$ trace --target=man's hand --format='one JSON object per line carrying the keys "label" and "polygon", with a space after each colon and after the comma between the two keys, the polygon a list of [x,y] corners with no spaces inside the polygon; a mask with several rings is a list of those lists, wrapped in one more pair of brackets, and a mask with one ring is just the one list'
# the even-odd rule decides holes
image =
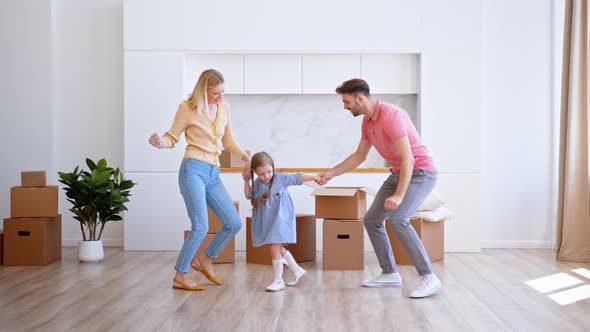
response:
{"label": "man's hand", "polygon": [[386,211],[389,210],[395,210],[401,205],[403,198],[399,196],[394,194],[394,195],[387,198],[384,203],[384,207]]}
{"label": "man's hand", "polygon": [[324,185],[334,177],[333,173],[330,171],[329,171],[322,173],[318,174],[319,179],[315,181],[320,185]]}

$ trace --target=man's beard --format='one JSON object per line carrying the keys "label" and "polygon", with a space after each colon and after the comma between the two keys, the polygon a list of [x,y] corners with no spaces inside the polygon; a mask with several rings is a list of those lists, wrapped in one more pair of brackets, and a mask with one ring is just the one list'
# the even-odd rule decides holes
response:
{"label": "man's beard", "polygon": [[354,107],[351,113],[354,117],[357,117],[362,114],[362,109],[359,105],[359,107],[355,108]]}

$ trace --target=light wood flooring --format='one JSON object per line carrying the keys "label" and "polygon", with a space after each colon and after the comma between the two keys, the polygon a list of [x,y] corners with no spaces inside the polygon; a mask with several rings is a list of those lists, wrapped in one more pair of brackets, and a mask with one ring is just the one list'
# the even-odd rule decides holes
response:
{"label": "light wood flooring", "polygon": [[77,248],[63,248],[63,260],[41,267],[0,267],[0,331],[38,330],[43,331],[368,331],[590,331],[590,298],[567,305],[560,305],[547,296],[558,291],[544,294],[526,285],[526,281],[562,272],[572,275],[590,286],[590,280],[575,274],[571,270],[577,268],[590,269],[590,264],[556,262],[552,251],[512,249],[485,250],[481,253],[447,253],[444,261],[433,265],[443,284],[443,289],[437,296],[416,300],[405,296],[418,280],[414,267],[400,266],[404,281],[403,288],[372,289],[360,287],[361,280],[381,273],[374,253],[365,253],[365,271],[321,271],[321,251],[315,261],[301,264],[308,272],[297,287],[274,293],[265,292],[264,288],[272,280],[272,267],[245,263],[245,253],[237,253],[236,264],[215,264],[216,273],[226,284],[215,287],[195,271],[190,272],[192,277],[208,287],[204,292],[191,292],[172,289],[173,266],[178,252],[126,252],[119,248],[107,248],[104,261],[97,263],[78,263]]}

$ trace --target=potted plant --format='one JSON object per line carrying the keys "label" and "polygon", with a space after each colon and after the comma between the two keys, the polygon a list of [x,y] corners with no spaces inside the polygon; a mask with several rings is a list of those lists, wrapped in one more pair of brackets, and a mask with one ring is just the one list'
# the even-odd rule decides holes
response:
{"label": "potted plant", "polygon": [[119,168],[114,169],[107,166],[106,159],[101,159],[96,163],[90,159],[86,159],[86,163],[90,171],[80,170],[78,165],[72,173],[58,172],[60,182],[65,185],[63,189],[66,193],[67,199],[73,206],[70,210],[74,215],[74,219],[79,221],[83,239],[79,243],[79,261],[98,261],[104,258],[103,244],[101,238],[102,233],[107,221],[122,220],[120,213],[127,209],[125,203],[129,202],[130,191],[136,183],[124,178]]}

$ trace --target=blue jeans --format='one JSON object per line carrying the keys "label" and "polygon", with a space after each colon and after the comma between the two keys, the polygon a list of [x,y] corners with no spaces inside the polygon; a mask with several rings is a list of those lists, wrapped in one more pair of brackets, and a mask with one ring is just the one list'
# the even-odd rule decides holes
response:
{"label": "blue jeans", "polygon": [[438,173],[418,169],[413,172],[406,194],[397,210],[384,211],[384,201],[395,193],[399,180],[399,174],[391,174],[381,187],[376,196],[371,206],[364,217],[364,225],[372,244],[383,274],[397,272],[397,269],[390,242],[385,229],[384,220],[388,220],[390,226],[413,262],[420,276],[433,273],[431,262],[421,241],[410,222],[410,218],[434,188],[437,181]]}
{"label": "blue jeans", "polygon": [[179,187],[184,200],[191,223],[191,230],[184,242],[175,266],[176,271],[187,274],[192,260],[208,231],[208,224],[207,205],[211,208],[219,218],[224,226],[214,237],[205,250],[206,255],[215,259],[230,240],[237,234],[241,227],[241,221],[232,201],[219,176],[220,168],[191,158],[183,158],[179,172]]}

